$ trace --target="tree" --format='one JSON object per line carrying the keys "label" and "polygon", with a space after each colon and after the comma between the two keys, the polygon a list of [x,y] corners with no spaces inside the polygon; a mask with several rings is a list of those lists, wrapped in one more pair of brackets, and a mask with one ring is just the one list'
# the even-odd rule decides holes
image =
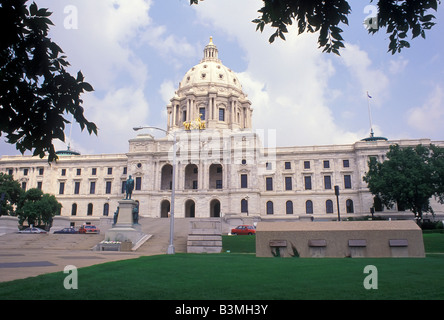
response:
{"label": "tree", "polygon": [[[323,52],[332,52],[339,55],[340,48],[344,47],[341,25],[348,25],[348,16],[351,12],[351,8],[347,0],[263,0],[264,6],[257,11],[262,15],[252,21],[257,24],[256,30],[263,32],[265,25],[269,25],[276,30],[268,39],[271,44],[277,36],[285,41],[285,33],[288,33],[288,27],[296,20],[299,34],[306,32],[314,33],[319,32],[318,42],[319,48],[323,48]],[[389,35],[389,51],[393,54],[411,46],[406,39],[410,30],[413,39],[419,36],[425,38],[425,31],[433,28],[435,16],[429,13],[431,9],[437,12],[437,7],[441,0],[417,0],[413,1],[405,0],[400,1],[388,0],[379,0],[376,4],[378,15],[366,22],[369,34],[374,34],[384,27]],[[190,0],[190,5],[197,4],[199,0]]]}
{"label": "tree", "polygon": [[15,215],[14,206],[18,204],[23,192],[22,188],[21,188],[19,182],[15,181],[11,175],[7,175],[3,173],[0,173],[0,215]]}
{"label": "tree", "polygon": [[70,122],[64,117],[71,114],[82,130],[86,127],[88,134],[97,133],[97,126],[85,118],[80,95],[84,92],[94,91],[90,83],[84,82],[84,75],[79,71],[75,77],[68,73],[65,69],[69,64],[60,47],[48,38],[49,27],[53,24],[48,17],[52,14],[48,9],[39,9],[34,2],[28,8],[25,4],[28,0],[1,0],[0,5],[0,69],[0,135],[5,134],[8,143],[15,144],[17,149],[23,153],[27,150],[33,151],[33,155],[43,158],[47,153],[49,162],[57,159],[53,143],[53,139],[65,140],[64,129],[66,124]]}
{"label": "tree", "polygon": [[391,145],[387,155],[387,160],[381,163],[372,157],[369,162],[369,170],[363,178],[368,185],[370,192],[379,198],[385,206],[391,209],[396,202],[399,206],[411,210],[420,223],[424,212],[434,212],[430,204],[430,197],[435,196],[440,203],[444,203],[444,149],[433,145],[428,146],[418,145],[415,148],[411,147],[401,147],[398,145]]}
{"label": "tree", "polygon": [[61,205],[56,199],[54,195],[45,194],[39,189],[33,188],[35,189],[30,189],[23,195],[21,199],[17,210],[19,218],[19,222],[21,225],[25,221],[27,221],[28,225],[41,225],[42,223],[48,225],[52,223],[53,217],[61,210]]}

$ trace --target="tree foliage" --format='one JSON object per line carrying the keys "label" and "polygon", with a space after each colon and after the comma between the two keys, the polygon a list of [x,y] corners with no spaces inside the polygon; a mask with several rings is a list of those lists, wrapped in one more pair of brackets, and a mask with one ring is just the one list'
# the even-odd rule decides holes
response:
{"label": "tree foliage", "polygon": [[369,162],[369,170],[362,179],[367,182],[371,193],[378,197],[386,207],[392,208],[395,203],[403,207],[412,211],[420,221],[424,212],[433,212],[430,202],[431,197],[435,196],[439,202],[444,203],[444,149],[433,145],[428,146],[418,145],[415,148],[411,147],[401,147],[398,145],[391,145],[387,156],[387,160],[381,163],[372,157]]}
{"label": "tree foliage", "polygon": [[46,9],[39,9],[35,3],[30,4],[29,9],[26,5],[27,0],[1,0],[0,5],[0,69],[0,135],[5,134],[8,143],[15,144],[17,149],[23,153],[27,150],[33,151],[33,155],[43,157],[48,153],[48,162],[57,159],[53,143],[53,139],[65,140],[64,130],[66,124],[70,122],[64,116],[71,114],[82,129],[86,128],[88,132],[97,134],[97,126],[85,118],[80,95],[85,92],[93,91],[93,87],[88,83],[84,81],[84,77],[80,71],[74,77],[65,70],[70,65],[61,48],[48,37],[49,28],[53,24],[48,17],[52,14]]}
{"label": "tree foliage", "polygon": [[15,181],[11,175],[7,175],[3,173],[0,173],[0,199],[3,198],[3,200],[0,200],[0,215],[15,215],[14,206],[18,204],[23,192],[22,189],[17,181]]}
{"label": "tree foliage", "polygon": [[31,189],[24,193],[19,203],[17,210],[17,214],[19,218],[19,222],[21,225],[25,221],[27,221],[28,225],[39,225],[43,224],[50,225],[52,222],[54,216],[59,212],[61,208],[61,204],[56,200],[55,196],[49,194],[45,194],[40,190],[35,188]]}
{"label": "tree foliage", "polygon": [[[285,33],[288,33],[288,26],[292,25],[294,20],[297,24],[298,34],[306,32],[313,33],[319,32],[318,42],[319,48],[323,48],[323,52],[332,52],[339,55],[339,50],[344,47],[342,34],[344,25],[348,25],[348,16],[351,12],[351,8],[347,0],[263,0],[263,7],[258,10],[260,16],[252,21],[257,24],[256,30],[263,32],[265,26],[269,25],[276,30],[270,37],[268,42],[272,43],[278,37],[285,40]],[[373,34],[385,28],[390,40],[388,51],[393,54],[411,46],[406,37],[411,33],[412,39],[420,36],[425,38],[425,31],[433,28],[435,15],[428,13],[432,10],[437,11],[439,0],[417,0],[413,1],[405,0],[378,0],[376,4],[377,12],[376,21],[371,21],[374,27],[368,28],[368,32]],[[199,0],[190,0],[190,4],[197,4]]]}

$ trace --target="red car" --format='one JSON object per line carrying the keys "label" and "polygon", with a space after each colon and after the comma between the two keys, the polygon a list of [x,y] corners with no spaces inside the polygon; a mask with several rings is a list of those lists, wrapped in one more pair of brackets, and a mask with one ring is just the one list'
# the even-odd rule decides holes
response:
{"label": "red car", "polygon": [[231,230],[231,234],[234,235],[255,235],[256,231],[255,227],[250,225],[240,225],[235,228]]}
{"label": "red car", "polygon": [[95,233],[99,234],[100,232],[100,231],[96,226],[90,225],[85,225],[80,227],[78,232],[82,234],[91,233]]}

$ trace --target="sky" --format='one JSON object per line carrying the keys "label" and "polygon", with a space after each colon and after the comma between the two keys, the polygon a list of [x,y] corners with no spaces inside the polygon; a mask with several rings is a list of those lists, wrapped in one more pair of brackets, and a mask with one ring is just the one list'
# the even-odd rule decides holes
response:
{"label": "sky", "polygon": [[[66,143],[55,141],[56,150],[64,150],[68,141],[72,148],[84,154],[111,154],[128,152],[128,140],[137,136],[132,127],[147,125],[166,129],[166,107],[186,72],[202,60],[204,47],[212,36],[223,64],[236,72],[245,92],[253,105],[253,129],[276,130],[276,146],[292,146],[350,144],[370,135],[369,105],[375,136],[386,136],[389,140],[429,138],[433,141],[444,140],[444,45],[442,41],[444,19],[443,6],[435,13],[437,24],[426,35],[426,39],[419,38],[409,41],[412,47],[394,55],[388,52],[388,36],[383,28],[377,35],[369,35],[362,21],[373,12],[370,3],[354,0],[349,1],[352,8],[348,26],[343,26],[346,48],[339,55],[323,53],[317,44],[317,34],[297,34],[296,25],[290,26],[286,41],[277,39],[271,44],[267,41],[273,30],[267,26],[262,34],[251,21],[259,16],[257,10],[262,7],[262,0],[206,0],[190,7],[188,0],[35,0],[39,8],[49,8],[53,13],[51,19],[55,25],[51,29],[50,36],[64,51],[71,65],[68,70],[74,75],[80,70],[96,91],[82,95],[86,118],[96,123],[99,129],[98,136],[90,135],[75,123],[66,127]],[[19,154],[14,145],[9,145],[0,137],[0,155]],[[164,133],[152,131],[153,136],[162,137]]]}

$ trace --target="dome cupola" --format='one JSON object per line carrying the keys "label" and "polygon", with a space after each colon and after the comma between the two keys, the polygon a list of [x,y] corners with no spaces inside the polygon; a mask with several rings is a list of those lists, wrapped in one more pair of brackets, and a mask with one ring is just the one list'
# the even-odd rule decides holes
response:
{"label": "dome cupola", "polygon": [[175,129],[188,129],[187,123],[192,122],[200,117],[202,121],[205,121],[205,128],[222,129],[240,129],[251,128],[251,116],[252,114],[251,103],[244,92],[236,74],[230,69],[223,65],[218,56],[219,52],[211,36],[210,41],[204,48],[204,55],[199,64],[196,65],[187,71],[179,85],[179,87],[167,108],[168,116],[168,130]]}

